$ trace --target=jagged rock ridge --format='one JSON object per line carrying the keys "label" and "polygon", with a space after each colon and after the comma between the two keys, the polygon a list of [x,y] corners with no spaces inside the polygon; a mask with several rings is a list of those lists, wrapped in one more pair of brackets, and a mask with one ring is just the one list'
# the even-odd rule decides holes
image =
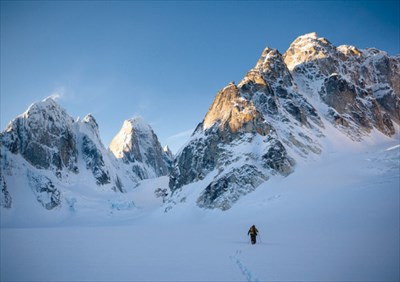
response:
{"label": "jagged rock ridge", "polygon": [[336,47],[324,38],[319,38],[314,32],[295,39],[283,56],[276,49],[266,48],[254,68],[250,70],[238,85],[231,83],[219,92],[204,119],[198,126],[187,144],[176,157],[170,178],[170,188],[172,193],[167,210],[186,197],[185,185],[208,178],[197,199],[199,207],[228,209],[242,196],[252,191],[275,174],[288,175],[294,170],[296,158],[321,153],[320,139],[324,137],[324,120],[330,121],[340,130],[355,140],[359,140],[374,128],[389,136],[394,134],[393,122],[399,123],[400,104],[399,73],[399,57],[390,57],[384,52],[374,49],[360,50],[351,46],[342,46]]}
{"label": "jagged rock ridge", "polygon": [[[5,208],[12,208],[12,193],[15,188],[8,184],[16,182],[11,179],[18,177],[23,177],[38,201],[45,209],[53,209],[60,206],[63,200],[63,190],[77,186],[96,187],[100,191],[106,191],[125,192],[135,187],[141,179],[168,174],[170,158],[162,151],[161,147],[155,151],[146,151],[141,159],[135,159],[137,165],[140,165],[153,172],[147,174],[140,171],[124,171],[124,163],[115,158],[113,154],[105,148],[100,139],[99,128],[95,119],[91,114],[80,120],[74,120],[51,97],[40,102],[35,103],[24,113],[10,122],[5,131],[0,133],[0,169],[1,206]],[[132,145],[124,152],[128,155],[134,155],[142,150],[141,146],[144,141],[137,139],[137,143]],[[153,157],[154,162],[143,157]],[[154,140],[158,138],[152,132]]]}

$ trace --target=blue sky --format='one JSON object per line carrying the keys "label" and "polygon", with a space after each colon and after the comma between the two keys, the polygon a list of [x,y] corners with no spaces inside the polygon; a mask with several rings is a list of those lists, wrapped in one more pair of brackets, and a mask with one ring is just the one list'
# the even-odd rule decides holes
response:
{"label": "blue sky", "polygon": [[375,47],[394,55],[399,53],[400,1],[172,1],[1,1],[1,47],[0,51],[1,131],[5,128],[9,121],[26,110],[30,104],[53,95],[72,117],[83,117],[89,113],[93,114],[99,125],[103,143],[107,147],[125,120],[138,115],[143,116],[150,124],[158,136],[162,145],[169,145],[175,154],[197,125],[203,119],[217,92],[231,81],[239,82],[249,69],[253,67],[266,46],[277,48],[282,54],[298,36],[314,31],[337,46],[347,44],[360,48]]}

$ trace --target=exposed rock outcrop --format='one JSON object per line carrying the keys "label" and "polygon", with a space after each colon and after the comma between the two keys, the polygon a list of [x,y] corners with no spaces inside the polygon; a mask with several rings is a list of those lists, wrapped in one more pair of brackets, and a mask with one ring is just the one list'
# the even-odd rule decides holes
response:
{"label": "exposed rock outcrop", "polygon": [[5,209],[10,209],[12,205],[12,199],[10,194],[8,190],[7,191],[7,186],[2,173],[1,171],[0,176],[0,207],[7,208]]}

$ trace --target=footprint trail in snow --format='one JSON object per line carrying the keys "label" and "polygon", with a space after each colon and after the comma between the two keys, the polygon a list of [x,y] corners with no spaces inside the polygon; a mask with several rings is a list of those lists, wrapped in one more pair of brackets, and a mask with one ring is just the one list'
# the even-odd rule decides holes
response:
{"label": "footprint trail in snow", "polygon": [[259,282],[259,280],[251,270],[247,267],[246,266],[239,257],[241,255],[242,251],[237,249],[235,255],[230,256],[230,258],[239,268],[242,273],[245,277],[247,282]]}

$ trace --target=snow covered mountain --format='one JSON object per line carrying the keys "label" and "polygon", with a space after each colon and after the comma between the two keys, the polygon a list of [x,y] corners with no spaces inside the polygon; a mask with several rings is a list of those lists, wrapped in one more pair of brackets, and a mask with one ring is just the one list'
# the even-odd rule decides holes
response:
{"label": "snow covered mountain", "polygon": [[[118,160],[110,151],[105,148],[100,139],[98,124],[92,115],[88,115],[81,120],[75,120],[50,97],[40,102],[32,104],[27,111],[10,122],[5,131],[0,133],[0,160],[1,206],[10,209],[13,205],[13,195],[26,193],[21,189],[31,189],[36,197],[37,201],[45,208],[49,210],[59,207],[65,202],[65,206],[73,208],[80,196],[73,193],[92,190],[94,196],[101,191],[105,193],[126,192],[132,190],[141,179],[163,175],[167,174],[169,157],[162,150],[158,142],[159,149],[152,151],[145,151],[142,156],[143,144],[153,146],[151,142],[147,144],[148,140],[140,140],[142,131],[137,131],[139,138],[127,145],[121,144],[129,161],[134,161],[138,168],[137,170],[125,171],[126,163]],[[137,119],[130,122],[136,128],[143,127],[152,132],[152,138],[158,139],[141,118],[139,124]],[[142,166],[146,170],[139,170]]]}
{"label": "snow covered mountain", "polygon": [[321,140],[330,137],[326,127],[332,125],[340,132],[357,141],[368,135],[374,128],[388,136],[395,135],[395,123],[399,123],[400,105],[400,56],[390,57],[387,53],[374,49],[359,50],[351,46],[342,46],[336,47],[324,38],[318,38],[315,32],[298,37],[282,56],[276,49],[266,48],[254,68],[250,70],[239,84],[231,83],[219,92],[204,119],[197,127],[188,143],[176,157],[170,177],[169,185],[172,193],[167,210],[176,204],[185,201],[190,192],[190,183],[202,181],[203,190],[196,192],[198,207],[228,209],[242,196],[256,189],[259,185],[275,175],[287,176],[294,171],[297,162],[318,154],[323,150]]}
{"label": "snow covered mountain", "polygon": [[300,92],[312,97],[329,106],[328,111],[323,114],[333,123],[352,138],[358,140],[370,132],[374,127],[386,135],[391,136],[395,133],[393,122],[400,123],[400,55],[391,58],[386,52],[372,48],[364,50],[360,50],[353,46],[344,45],[336,47],[324,38],[318,38],[317,33],[311,33],[299,37],[293,42],[283,56],[285,62],[289,69]]}
{"label": "snow covered mountain", "polygon": [[115,136],[110,145],[109,148],[116,158],[122,160],[128,172],[132,172],[142,180],[143,179],[153,178],[167,175],[172,162],[172,155],[168,148],[164,151],[156,135],[148,123],[142,117],[137,117],[132,119],[125,121],[119,133]]}
{"label": "snow covered mountain", "polygon": [[[151,127],[141,118],[126,120],[107,150],[100,140],[98,124],[90,114],[81,120],[74,120],[53,100],[49,98],[33,105],[23,114],[12,121],[0,136],[0,205],[4,208],[12,208],[18,201],[16,195],[25,193],[26,187],[30,187],[39,203],[48,210],[63,206],[73,210],[83,202],[96,201],[100,191],[106,196],[100,201],[107,202],[112,209],[132,209],[134,200],[114,195],[132,191],[142,180],[169,175],[170,192],[166,199],[166,211],[187,199],[191,193],[196,194],[195,201],[200,208],[228,210],[243,196],[253,191],[263,183],[274,177],[286,177],[295,171],[298,164],[310,159],[317,158],[324,149],[324,140],[332,138],[338,134],[357,142],[376,131],[385,136],[393,137],[400,123],[400,55],[391,57],[385,52],[375,49],[360,50],[352,46],[335,46],[313,32],[297,38],[282,56],[276,49],[266,48],[255,65],[238,84],[231,83],[219,91],[204,118],[186,144],[175,158],[167,147],[163,149]],[[197,182],[195,191],[190,188]]]}

